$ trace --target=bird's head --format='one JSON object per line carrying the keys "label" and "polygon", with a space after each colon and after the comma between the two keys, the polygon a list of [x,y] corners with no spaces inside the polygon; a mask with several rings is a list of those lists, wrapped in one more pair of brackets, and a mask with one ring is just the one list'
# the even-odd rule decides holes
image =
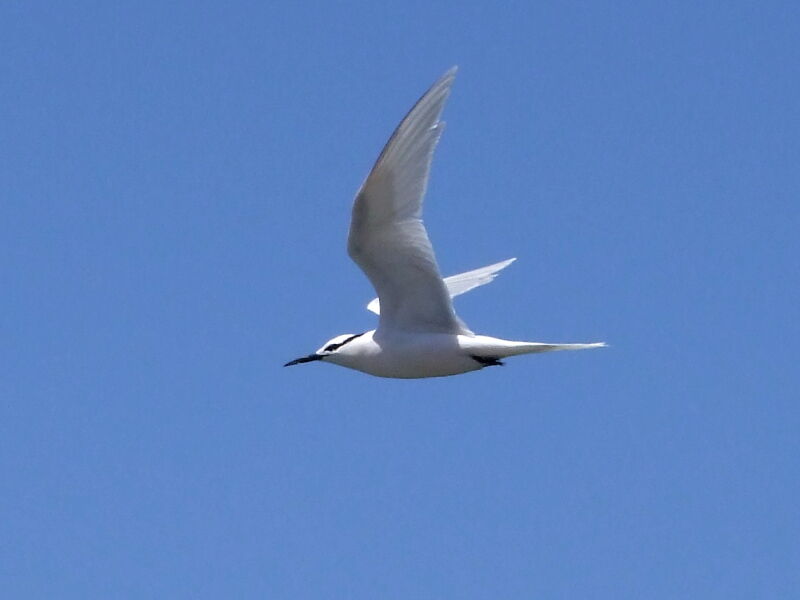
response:
{"label": "bird's head", "polygon": [[342,352],[342,350],[347,344],[360,337],[363,333],[358,334],[341,334],[329,340],[313,354],[293,360],[283,366],[291,366],[304,363],[323,360],[336,354]]}

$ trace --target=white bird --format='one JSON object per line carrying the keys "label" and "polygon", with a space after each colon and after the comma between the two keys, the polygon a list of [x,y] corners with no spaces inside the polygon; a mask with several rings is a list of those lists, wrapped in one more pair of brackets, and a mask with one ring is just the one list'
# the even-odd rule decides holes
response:
{"label": "white bird", "polygon": [[367,275],[378,295],[367,307],[380,315],[378,329],[359,334],[344,334],[331,339],[313,354],[288,362],[285,366],[315,361],[329,362],[377,376],[395,378],[422,378],[454,375],[502,364],[502,358],[523,354],[602,347],[604,343],[565,344],[513,341],[475,334],[455,315],[451,298],[490,281],[514,259],[442,279],[432,247],[422,220],[422,205],[434,150],[444,128],[439,118],[456,74],[453,66],[419,100],[395,130],[357,194],[354,202],[348,241],[348,254]]}

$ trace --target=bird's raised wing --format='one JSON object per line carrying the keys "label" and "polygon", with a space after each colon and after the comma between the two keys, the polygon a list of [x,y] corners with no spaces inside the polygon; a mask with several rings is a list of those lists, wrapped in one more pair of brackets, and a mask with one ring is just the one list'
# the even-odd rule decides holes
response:
{"label": "bird's raised wing", "polygon": [[440,274],[433,249],[422,221],[422,201],[426,188],[433,152],[444,127],[439,118],[455,77],[456,69],[452,67],[419,100],[395,130],[355,198],[348,241],[348,253],[369,278],[379,297],[381,307],[379,329],[445,333],[470,333],[454,312],[450,296]]}
{"label": "bird's raised wing", "polygon": [[[451,298],[458,296],[480,286],[487,284],[494,280],[499,272],[517,259],[512,258],[497,263],[466,272],[444,278],[444,283]],[[375,298],[367,305],[367,309],[376,314],[380,315],[380,302],[378,298]]]}

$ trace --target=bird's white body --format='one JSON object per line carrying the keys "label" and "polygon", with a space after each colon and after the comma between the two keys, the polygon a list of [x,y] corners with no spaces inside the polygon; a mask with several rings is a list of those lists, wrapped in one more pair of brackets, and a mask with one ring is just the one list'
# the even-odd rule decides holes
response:
{"label": "bird's white body", "polygon": [[381,377],[398,378],[419,378],[455,375],[501,364],[500,359],[520,354],[601,347],[604,343],[582,344],[557,344],[513,341],[475,334],[456,316],[451,298],[493,280],[497,273],[511,263],[512,259],[442,279],[422,218],[422,204],[434,149],[445,126],[439,118],[455,77],[455,67],[438,80],[419,100],[393,133],[355,198],[348,241],[348,253],[369,278],[379,295],[367,307],[381,316],[378,329],[361,334],[338,335],[311,355],[290,362],[285,366],[314,361],[328,362]]}
{"label": "bird's white body", "polygon": [[374,330],[366,333],[344,346],[341,350],[327,357],[326,361],[380,377],[397,378],[413,378],[436,377],[459,374],[480,369],[483,365],[470,357],[460,346],[462,336],[448,334],[430,333],[382,332],[378,336]]}

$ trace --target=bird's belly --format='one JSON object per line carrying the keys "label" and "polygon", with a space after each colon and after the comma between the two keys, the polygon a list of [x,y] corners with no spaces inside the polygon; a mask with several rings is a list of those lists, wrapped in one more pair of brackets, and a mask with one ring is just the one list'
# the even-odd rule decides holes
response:
{"label": "bird's belly", "polygon": [[480,369],[483,365],[465,353],[459,348],[448,345],[444,347],[437,345],[404,344],[391,348],[382,347],[381,352],[371,356],[361,364],[354,367],[362,371],[379,377],[398,378],[417,378],[440,377],[460,374]]}

